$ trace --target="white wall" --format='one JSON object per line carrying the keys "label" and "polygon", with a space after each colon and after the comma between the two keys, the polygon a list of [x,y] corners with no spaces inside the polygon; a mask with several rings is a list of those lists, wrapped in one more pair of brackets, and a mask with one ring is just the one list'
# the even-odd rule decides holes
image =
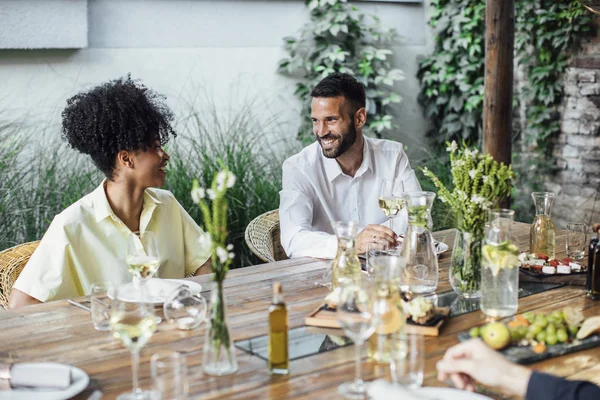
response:
{"label": "white wall", "polygon": [[[277,115],[291,138],[295,137],[299,105],[293,94],[294,81],[276,72],[278,60],[283,57],[282,40],[284,36],[297,35],[301,25],[309,19],[303,0],[260,1],[256,0],[88,0],[88,48],[80,50],[0,50],[0,118],[16,118],[25,115],[29,124],[60,122],[60,113],[68,97],[83,89],[130,72],[149,86],[168,97],[168,102],[180,116],[185,110],[187,103],[200,94],[212,96],[222,109],[234,108],[250,99],[258,99],[266,116]],[[421,144],[426,126],[416,101],[418,83],[415,77],[419,56],[427,53],[430,42],[426,27],[424,7],[418,3],[362,3],[355,3],[363,11],[377,14],[385,25],[396,28],[401,38],[394,46],[396,66],[405,71],[408,80],[398,83],[397,88],[404,100],[396,109],[400,130],[393,136],[408,145],[410,154]]]}

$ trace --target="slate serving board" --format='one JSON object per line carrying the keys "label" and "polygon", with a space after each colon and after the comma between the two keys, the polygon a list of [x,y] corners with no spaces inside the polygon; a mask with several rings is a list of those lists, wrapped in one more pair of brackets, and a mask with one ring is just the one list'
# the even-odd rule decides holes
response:
{"label": "slate serving board", "polygon": [[[570,343],[560,344],[552,345],[554,346],[547,345],[545,353],[538,354],[533,351],[531,346],[510,346],[500,351],[508,360],[520,364],[529,364],[539,362],[551,358],[595,347],[600,346],[600,336],[596,334],[582,340],[576,340]],[[459,341],[463,342],[471,338],[468,332],[463,332],[458,335]]]}

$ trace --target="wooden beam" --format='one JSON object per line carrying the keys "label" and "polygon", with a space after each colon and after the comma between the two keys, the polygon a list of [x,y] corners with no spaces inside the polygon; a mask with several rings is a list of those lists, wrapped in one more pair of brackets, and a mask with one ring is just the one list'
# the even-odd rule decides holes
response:
{"label": "wooden beam", "polygon": [[514,0],[486,0],[486,32],[485,75],[484,80],[485,84],[483,124],[483,151],[491,155],[494,159],[507,165],[511,163],[513,75],[514,27]]}

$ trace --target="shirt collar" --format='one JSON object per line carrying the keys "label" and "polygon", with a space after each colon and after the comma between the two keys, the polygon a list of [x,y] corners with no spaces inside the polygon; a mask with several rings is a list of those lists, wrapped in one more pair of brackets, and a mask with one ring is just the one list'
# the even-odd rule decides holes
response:
{"label": "shirt collar", "polygon": [[[331,182],[340,175],[344,174],[341,168],[336,160],[332,158],[328,158],[323,155],[322,150],[320,146],[318,146],[318,150],[323,160],[325,171],[326,176],[329,182]],[[363,160],[361,164],[354,177],[355,178],[360,177],[369,170],[373,170],[372,166],[372,162],[369,149],[369,142],[368,138],[363,136],[364,140],[363,153]]]}
{"label": "shirt collar", "polygon": [[[114,213],[107,199],[105,190],[106,178],[104,178],[98,188],[97,188],[91,193],[96,222],[100,222],[106,218],[111,217],[116,220],[118,217]],[[142,213],[150,212],[151,213],[157,205],[162,204],[156,197],[147,190],[144,193],[144,200]]]}

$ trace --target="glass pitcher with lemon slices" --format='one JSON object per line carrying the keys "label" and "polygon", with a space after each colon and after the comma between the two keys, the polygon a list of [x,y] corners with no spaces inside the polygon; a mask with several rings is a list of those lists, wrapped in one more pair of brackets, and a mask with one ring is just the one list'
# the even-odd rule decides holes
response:
{"label": "glass pitcher with lemon slices", "polygon": [[505,209],[489,210],[488,218],[489,224],[486,229],[482,250],[481,295],[481,310],[490,317],[506,317],[516,314],[518,307],[518,279],[520,262],[518,258],[519,248],[515,245],[511,235],[511,227],[514,216],[514,211]]}
{"label": "glass pitcher with lemon slices", "polygon": [[379,322],[374,333],[368,341],[367,351],[369,360],[381,363],[390,364],[392,357],[392,345],[400,343],[392,338],[405,335],[406,318],[403,309],[399,286],[399,279],[404,261],[398,252],[392,251],[383,251],[369,258],[373,271],[371,279],[375,280],[374,288],[376,295],[375,299]]}

